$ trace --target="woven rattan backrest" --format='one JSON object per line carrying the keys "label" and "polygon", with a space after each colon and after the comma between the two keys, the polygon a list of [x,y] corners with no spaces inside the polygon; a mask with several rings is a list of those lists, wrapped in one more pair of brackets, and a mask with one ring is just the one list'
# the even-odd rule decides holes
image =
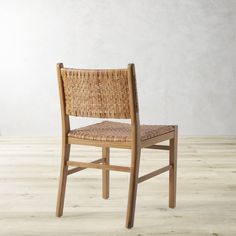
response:
{"label": "woven rattan backrest", "polygon": [[101,70],[79,69],[63,68],[63,66],[60,70],[60,75],[62,82],[62,87],[64,98],[65,114],[69,115],[86,117],[107,118],[131,118],[130,105],[129,89],[128,80],[128,69],[115,69]]}

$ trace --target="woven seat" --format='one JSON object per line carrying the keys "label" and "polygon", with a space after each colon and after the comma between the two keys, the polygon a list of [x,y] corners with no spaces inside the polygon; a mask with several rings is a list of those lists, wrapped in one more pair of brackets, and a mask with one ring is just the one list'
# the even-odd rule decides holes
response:
{"label": "woven seat", "polygon": [[[126,123],[106,121],[100,123],[98,123],[84,127],[72,130],[68,133],[69,138],[70,137],[82,139],[102,141],[117,142],[128,142],[132,141],[131,132],[131,125]],[[173,126],[161,125],[140,125],[140,135],[141,141],[143,141],[165,134],[169,132],[174,131],[174,127]]]}
{"label": "woven seat", "polygon": [[[64,68],[63,63],[58,63],[57,68],[58,80],[60,95],[62,126],[62,147],[61,168],[58,192],[56,214],[59,218],[63,213],[67,176],[84,170],[90,168],[102,170],[102,198],[109,199],[110,171],[115,171],[128,172],[130,177],[127,208],[126,223],[126,228],[132,228],[134,223],[135,209],[138,184],[169,170],[169,207],[174,208],[176,204],[176,184],[177,162],[177,141],[178,129],[177,125],[140,125],[139,114],[139,108],[136,81],[135,68],[134,64],[129,64],[127,68],[113,69],[93,69],[71,68]],[[142,148],[157,149],[165,150],[169,151],[169,162],[166,166],[141,176],[139,174],[140,157]],[[70,154],[71,145],[86,145],[100,147],[102,152],[100,158],[88,163],[69,159],[73,158]],[[110,163],[110,148],[123,148],[131,150],[130,166],[116,165]],[[98,118],[105,118],[106,120],[102,122],[75,129],[71,129],[70,118],[72,116]],[[107,119],[127,119],[130,123],[125,123],[109,121]],[[158,144],[164,141],[168,141],[168,144],[162,145]],[[156,100],[153,100],[154,106]]]}

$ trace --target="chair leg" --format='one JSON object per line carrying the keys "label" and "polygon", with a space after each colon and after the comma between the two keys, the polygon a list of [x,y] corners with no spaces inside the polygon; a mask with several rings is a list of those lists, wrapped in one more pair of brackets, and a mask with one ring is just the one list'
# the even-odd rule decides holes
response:
{"label": "chair leg", "polygon": [[173,166],[172,167],[169,172],[169,207],[171,208],[175,208],[176,204],[176,195],[177,169],[177,151],[178,133],[178,128],[179,127],[175,126],[175,136],[174,138],[170,140],[170,144],[169,159],[169,164]]}
{"label": "chair leg", "polygon": [[[109,172],[111,171],[107,170],[104,170],[103,168],[102,173],[102,196],[104,199],[108,199],[109,197]],[[109,164],[110,162],[110,148],[108,147],[102,147],[102,153],[103,163],[105,164]]]}
{"label": "chair leg", "polygon": [[128,202],[126,220],[126,227],[128,228],[132,228],[134,223],[135,210],[136,202],[137,191],[138,179],[139,170],[140,156],[141,149],[136,147],[137,148],[132,149],[131,166],[130,180],[129,187]]}
{"label": "chair leg", "polygon": [[68,167],[66,163],[69,159],[70,149],[70,144],[67,144],[63,143],[62,148],[61,166],[60,176],[58,193],[57,202],[56,212],[56,216],[58,217],[62,216],[63,212],[65,195],[66,183],[67,179],[67,175]]}

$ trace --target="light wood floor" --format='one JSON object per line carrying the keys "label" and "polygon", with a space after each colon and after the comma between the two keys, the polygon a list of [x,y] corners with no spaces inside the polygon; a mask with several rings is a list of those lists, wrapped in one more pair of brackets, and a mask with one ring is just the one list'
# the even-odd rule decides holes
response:
{"label": "light wood floor", "polygon": [[[86,170],[69,176],[66,195],[64,214],[62,218],[55,218],[55,211],[60,159],[60,139],[46,138],[0,137],[0,236],[35,235],[112,235],[209,235],[213,236],[228,235],[236,235],[236,137],[208,137],[203,138],[193,137],[180,139],[179,145],[177,209],[168,209],[168,174],[165,173],[139,185],[134,229],[129,230],[124,227],[126,210],[128,187],[128,173],[111,172],[111,184],[110,199],[106,200],[101,198],[101,170]],[[167,156],[166,151],[161,151],[146,149],[142,151],[140,175],[164,166],[167,162]],[[85,161],[95,159],[101,154],[100,148],[94,148],[75,145],[72,149],[72,157],[77,160]],[[130,159],[129,150],[111,149],[111,163],[129,164]]]}

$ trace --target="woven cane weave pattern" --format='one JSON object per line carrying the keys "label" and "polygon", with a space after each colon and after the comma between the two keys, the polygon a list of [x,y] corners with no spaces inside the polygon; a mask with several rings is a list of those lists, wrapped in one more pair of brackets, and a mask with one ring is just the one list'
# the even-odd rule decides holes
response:
{"label": "woven cane weave pattern", "polygon": [[129,96],[128,79],[128,73],[126,69],[106,70],[88,70],[72,69],[62,68],[61,72],[64,89],[65,102],[66,108],[66,114],[70,115],[87,117],[108,118],[130,118]]}
{"label": "woven cane weave pattern", "polygon": [[[131,124],[116,122],[105,121],[103,122],[91,125],[77,129],[71,130],[68,134],[69,137],[72,137],[82,139],[90,140],[118,142],[127,142],[131,141]],[[141,125],[140,127],[140,131],[141,141],[142,141],[161,135],[175,130],[173,126],[163,125]]]}

